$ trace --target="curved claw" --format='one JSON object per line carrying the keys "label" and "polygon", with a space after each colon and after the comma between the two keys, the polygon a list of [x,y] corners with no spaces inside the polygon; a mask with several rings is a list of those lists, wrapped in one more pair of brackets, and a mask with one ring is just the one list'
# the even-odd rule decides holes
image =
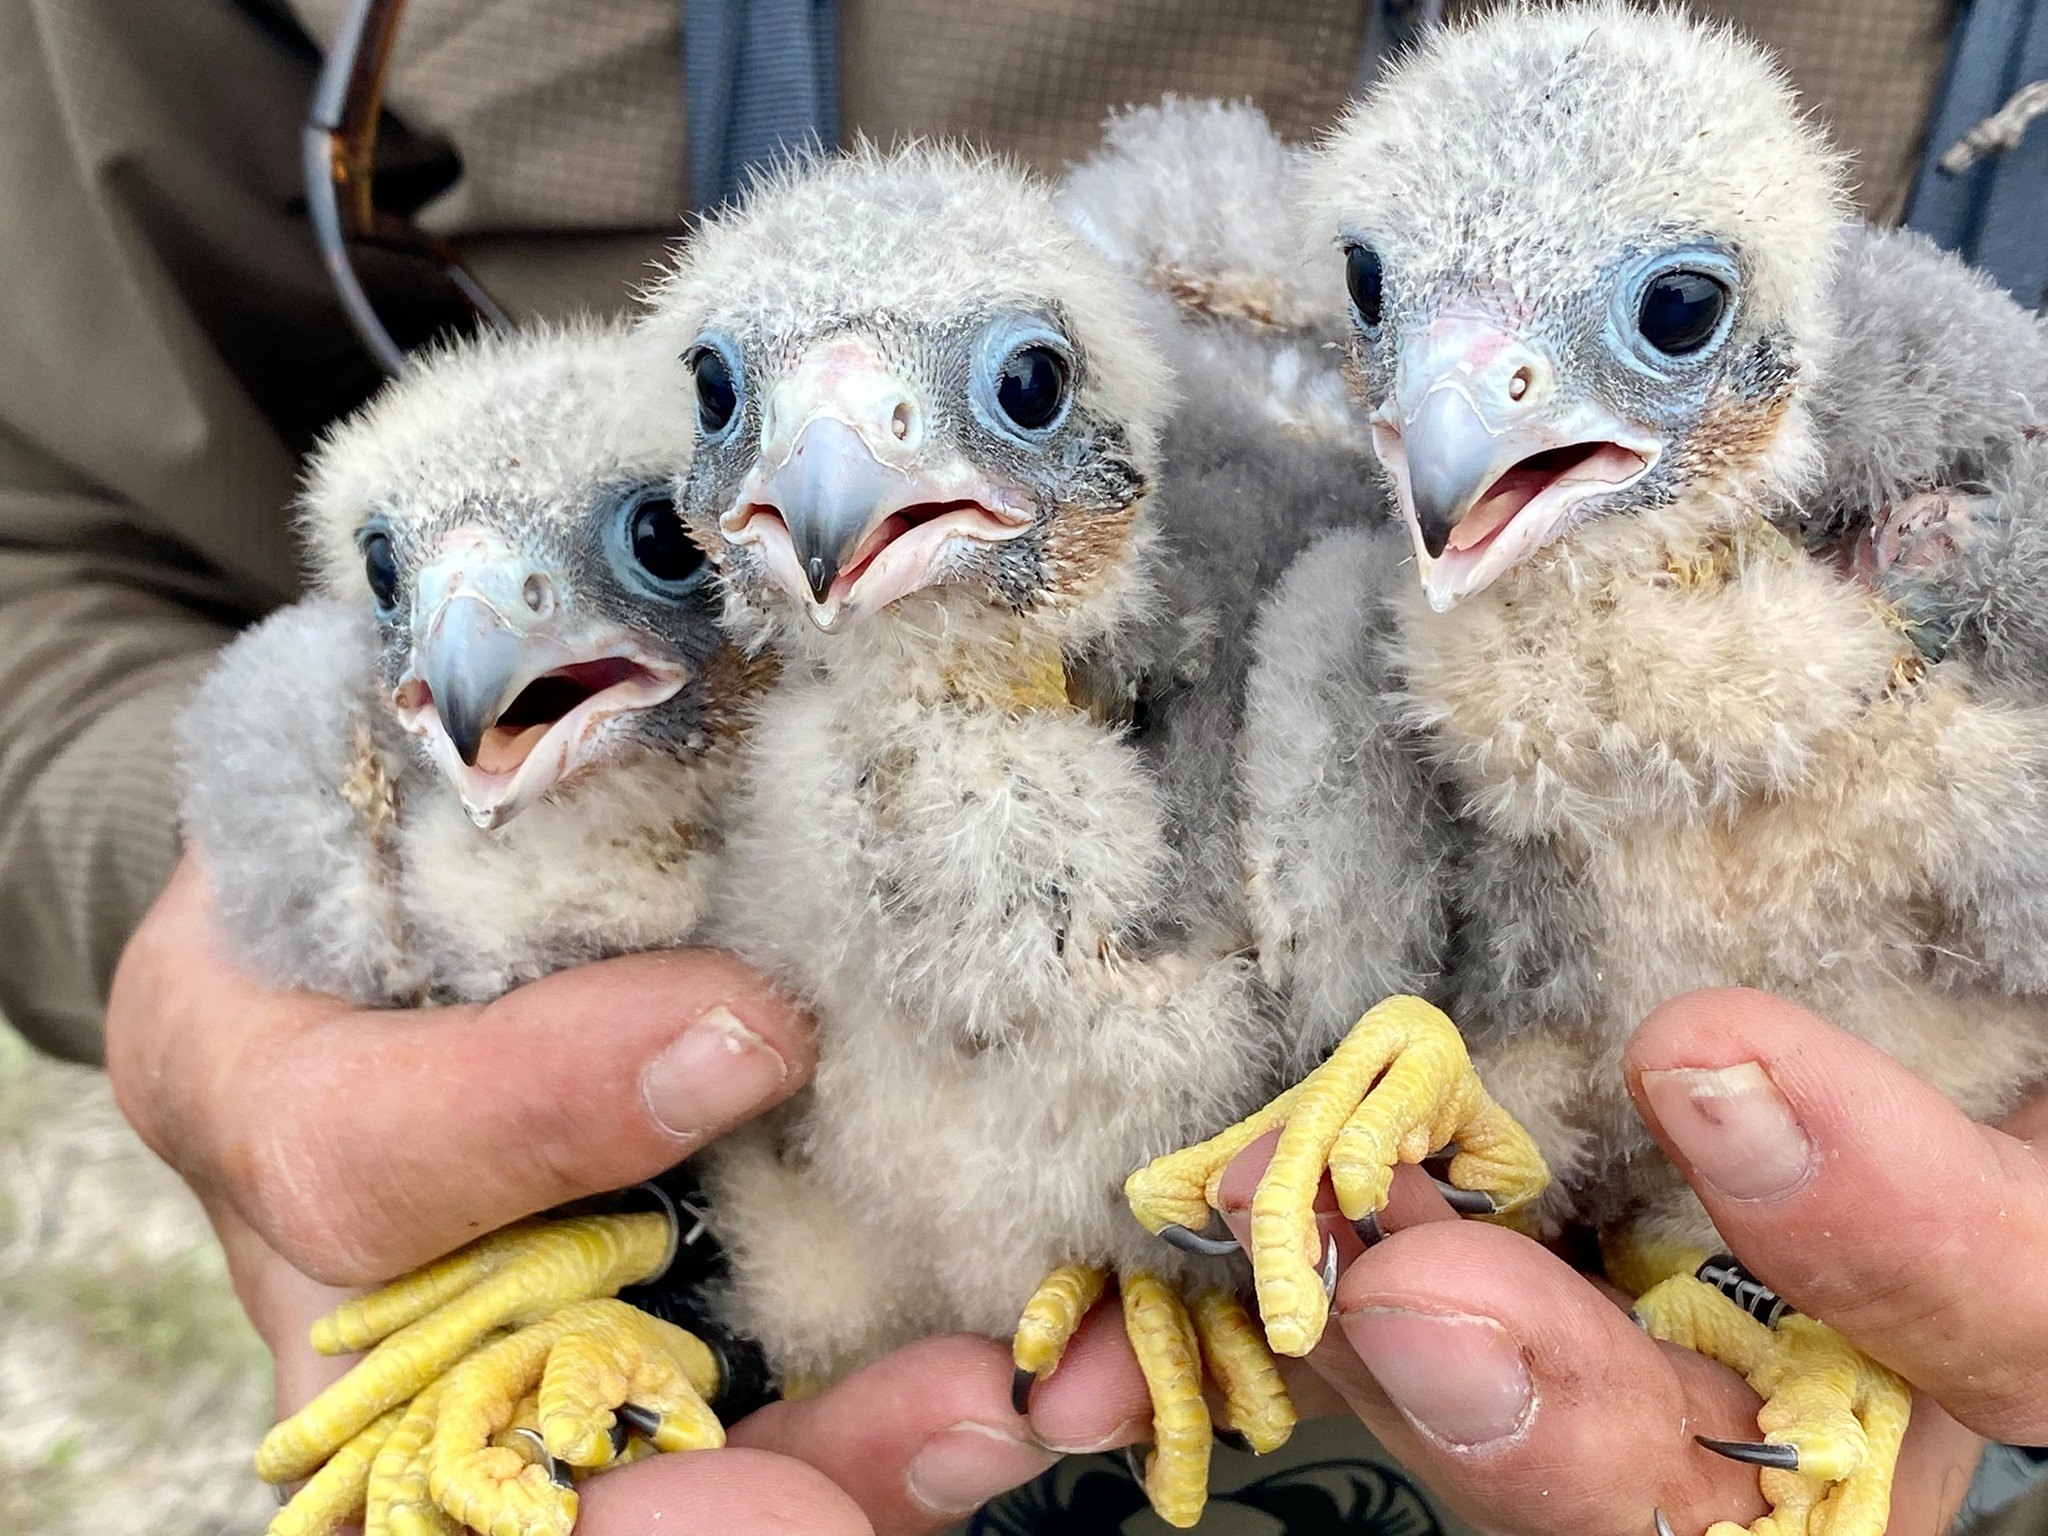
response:
{"label": "curved claw", "polygon": [[1031,1392],[1037,1378],[1032,1371],[1019,1367],[1014,1370],[1011,1386],[1011,1400],[1014,1411],[1021,1417],[1028,1417]]}
{"label": "curved claw", "polygon": [[1801,1465],[1797,1447],[1761,1442],[1721,1440],[1703,1436],[1695,1436],[1696,1443],[1707,1450],[1737,1462],[1796,1473]]}
{"label": "curved claw", "polygon": [[1136,1445],[1128,1445],[1123,1448],[1123,1455],[1126,1468],[1131,1478],[1141,1489],[1145,1487],[1145,1478],[1143,1462]]}
{"label": "curved claw", "polygon": [[568,1465],[549,1451],[538,1430],[527,1427],[519,1427],[508,1431],[509,1438],[524,1442],[524,1448],[519,1452],[532,1464],[544,1467],[551,1482],[558,1488],[567,1489],[573,1487],[573,1479]]}
{"label": "curved claw", "polygon": [[1382,1241],[1386,1235],[1377,1211],[1371,1211],[1353,1223],[1354,1230],[1365,1247],[1370,1248]]}
{"label": "curved claw", "polygon": [[1462,1216],[1489,1216],[1499,1213],[1499,1203],[1486,1191],[1462,1189],[1441,1178],[1432,1178],[1437,1190],[1454,1212]]}
{"label": "curved claw", "polygon": [[614,1410],[616,1421],[630,1432],[650,1441],[655,1439],[661,1429],[662,1415],[637,1403],[626,1402]]}
{"label": "curved claw", "polygon": [[1200,1256],[1219,1257],[1235,1255],[1241,1250],[1234,1237],[1227,1236],[1219,1238],[1196,1232],[1180,1224],[1166,1224],[1155,1234],[1182,1251]]}
{"label": "curved claw", "polygon": [[1653,1524],[1657,1536],[1675,1536],[1673,1529],[1660,1509],[1653,1508]]}
{"label": "curved claw", "polygon": [[1236,1451],[1251,1454],[1256,1454],[1248,1439],[1241,1432],[1221,1426],[1212,1426],[1212,1435],[1216,1442]]}
{"label": "curved claw", "polygon": [[1338,1279],[1338,1252],[1334,1236],[1326,1233],[1324,1254],[1321,1270],[1321,1279],[1326,1299],[1333,1299]]}

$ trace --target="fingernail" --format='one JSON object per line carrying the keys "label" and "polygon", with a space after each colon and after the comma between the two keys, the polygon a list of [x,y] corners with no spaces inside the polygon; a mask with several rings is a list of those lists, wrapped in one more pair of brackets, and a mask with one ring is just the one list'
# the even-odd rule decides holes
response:
{"label": "fingernail", "polygon": [[952,1517],[968,1514],[998,1494],[1039,1475],[1057,1462],[1058,1456],[1015,1436],[979,1423],[963,1422],[937,1432],[921,1446],[909,1464],[905,1483],[911,1499],[933,1515]]}
{"label": "fingernail", "polygon": [[731,1010],[720,1004],[698,1015],[671,1044],[645,1066],[641,1080],[642,1101],[662,1128],[684,1142],[700,1141],[774,1101],[788,1074],[788,1065],[767,1041],[746,1026]]}
{"label": "fingernail", "polygon": [[1452,1446],[1470,1448],[1488,1445],[1520,1433],[1532,1416],[1535,1394],[1518,1346],[1502,1325],[1490,1319],[1459,1314],[1424,1313],[1400,1308],[1376,1307],[1339,1315],[1346,1338],[1388,1398],[1424,1434]]}
{"label": "fingernail", "polygon": [[1758,1062],[1750,1061],[1716,1069],[1675,1069],[1643,1072],[1641,1084],[1650,1113],[1695,1173],[1717,1190],[1735,1199],[1760,1200],[1784,1196],[1805,1181],[1813,1164],[1813,1149],[1787,1101]]}
{"label": "fingernail", "polygon": [[1063,1456],[1094,1454],[1135,1444],[1146,1439],[1153,1427],[1154,1419],[1149,1411],[1126,1420],[1107,1433],[1083,1442],[1072,1442],[1047,1435],[1038,1437],[1038,1443],[1045,1449]]}

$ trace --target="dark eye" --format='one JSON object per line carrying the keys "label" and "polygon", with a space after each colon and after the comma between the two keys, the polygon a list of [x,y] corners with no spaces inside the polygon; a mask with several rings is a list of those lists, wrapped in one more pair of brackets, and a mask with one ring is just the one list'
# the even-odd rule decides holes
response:
{"label": "dark eye", "polygon": [[1718,330],[1730,296],[1720,280],[1701,271],[1680,269],[1660,274],[1645,287],[1636,321],[1642,336],[1657,350],[1673,357],[1695,353],[1710,342]]}
{"label": "dark eye", "polygon": [[372,532],[363,540],[362,547],[366,579],[379,609],[389,610],[396,605],[400,574],[392,540],[384,532]]}
{"label": "dark eye", "polygon": [[1381,321],[1383,302],[1383,274],[1381,258],[1372,247],[1361,244],[1348,246],[1346,254],[1346,280],[1349,296],[1361,323],[1368,327],[1377,327]]}
{"label": "dark eye", "polygon": [[737,393],[727,361],[717,348],[705,345],[697,350],[690,361],[695,381],[700,426],[707,436],[715,435],[724,429],[731,420],[737,408]]}
{"label": "dark eye", "polygon": [[1063,357],[1049,346],[1030,345],[1013,352],[1005,361],[996,380],[996,400],[1004,413],[1016,426],[1028,430],[1041,430],[1057,419],[1065,400],[1067,385],[1067,364]]}
{"label": "dark eye", "polygon": [[627,531],[633,558],[645,572],[663,583],[678,583],[693,575],[703,564],[704,556],[685,531],[673,499],[666,495],[650,495],[639,502],[632,514]]}

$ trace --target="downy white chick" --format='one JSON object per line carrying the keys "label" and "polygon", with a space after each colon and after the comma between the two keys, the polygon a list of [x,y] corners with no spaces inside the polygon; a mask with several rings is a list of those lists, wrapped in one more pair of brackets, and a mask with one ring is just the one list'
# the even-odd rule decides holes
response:
{"label": "downy white chick", "polygon": [[[1327,1162],[1345,1213],[1370,1225],[1393,1165],[1456,1147],[1450,1179],[1508,1209],[1553,1184],[1545,1212],[1594,1224],[1653,1332],[1701,1321],[1709,1352],[1761,1365],[1767,1443],[1713,1447],[1760,1464],[1777,1527],[1873,1534],[1881,1526],[1907,1398],[1899,1381],[1711,1257],[1719,1239],[1630,1109],[1618,1065],[1623,1041],[1656,1002],[1701,984],[1755,985],[1802,1001],[1891,1052],[1977,1117],[1992,1118],[2048,1072],[2048,867],[2039,808],[2048,758],[2039,637],[2044,456],[2032,442],[2048,370],[2036,323],[1918,242],[1845,229],[1837,166],[1768,59],[1728,31],[1607,3],[1506,13],[1436,38],[1353,110],[1310,173],[1310,205],[1353,299],[1353,381],[1405,525],[1398,539],[1341,534],[1305,555],[1267,605],[1247,717],[1244,773],[1263,956],[1287,953],[1303,1065],[1326,1053],[1362,1007],[1391,991],[1423,991],[1450,1007],[1495,1104],[1445,1021],[1411,1000],[1373,1010],[1300,1087],[1227,1136],[1159,1163],[1133,1182],[1134,1205],[1153,1228],[1199,1222],[1209,1179],[1253,1135],[1287,1126],[1253,1208],[1261,1309],[1276,1349],[1305,1351],[1322,1331],[1308,1201]],[[1912,505],[1916,491],[1972,489],[1956,538]],[[1435,909],[1386,899],[1421,880],[1444,893]],[[1434,825],[1390,838],[1380,801]]]}
{"label": "downy white chick", "polygon": [[1156,1508],[1177,1525],[1200,1512],[1211,1427],[1201,1396],[1197,1336],[1237,1429],[1262,1448],[1284,1438],[1292,1411],[1237,1300],[1228,1261],[1166,1253],[1128,1219],[1117,1190],[1129,1171],[1200,1126],[1216,1129],[1270,1091],[1272,1026],[1244,944],[1229,765],[1248,621],[1261,588],[1316,523],[1360,516],[1375,495],[1325,464],[1323,480],[1350,495],[1289,496],[1314,457],[1227,413],[1169,419],[1166,368],[1136,316],[1141,297],[1065,229],[1046,190],[1003,165],[940,148],[890,155],[866,151],[766,185],[703,229],[655,296],[651,328],[689,361],[698,401],[684,515],[721,564],[734,632],[778,657],[781,679],[761,701],[729,845],[749,879],[732,887],[720,935],[812,1005],[821,1054],[815,1081],[774,1123],[714,1148],[707,1186],[733,1269],[727,1315],[793,1379],[826,1378],[911,1337],[948,1328],[1015,1336],[1021,1394],[1048,1369],[1111,1275],[1154,1392],[1157,1452],[1147,1480]]}
{"label": "downy white chick", "polygon": [[[565,965],[687,941],[698,933],[723,856],[717,807],[733,775],[744,709],[762,671],[723,643],[706,563],[676,517],[672,490],[689,448],[668,427],[666,360],[627,328],[592,324],[481,340],[430,352],[318,447],[301,504],[316,590],[230,645],[183,720],[185,833],[209,875],[231,949],[264,980],[382,1006],[484,999]],[[258,1471],[280,1483],[321,1469],[273,1526],[279,1533],[318,1528],[368,1504],[373,1532],[403,1503],[446,1523],[426,1497],[427,1465],[392,1440],[409,1400],[489,1331],[642,1280],[666,1266],[675,1238],[670,1216],[599,1213],[548,1230],[518,1227],[321,1323],[314,1338],[322,1350],[360,1349],[397,1330],[399,1339],[265,1439]],[[687,1392],[656,1370],[632,1382],[650,1433],[715,1444],[719,1426],[694,1398],[722,1384],[698,1371]],[[610,1301],[584,1319],[638,1359],[703,1350],[679,1331]],[[509,1450],[510,1467],[456,1468],[435,1495],[456,1509],[526,1464]],[[481,1289],[460,1316],[431,1278],[465,1264]],[[504,1374],[474,1387],[508,1410],[530,1382]],[[544,1466],[525,1477],[554,1498]]]}

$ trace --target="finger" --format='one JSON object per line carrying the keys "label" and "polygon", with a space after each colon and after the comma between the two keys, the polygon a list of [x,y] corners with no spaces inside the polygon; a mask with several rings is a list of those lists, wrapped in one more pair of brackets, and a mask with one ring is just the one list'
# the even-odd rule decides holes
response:
{"label": "finger", "polygon": [[1929,1393],[1966,1425],[1995,1437],[2030,1444],[2048,1437],[2048,1296],[2037,1282],[2041,1255],[2048,1255],[2048,1166],[2035,1148],[2000,1130],[1973,1124],[1933,1088],[1882,1052],[1792,1005],[1751,991],[1691,993],[1653,1012],[1627,1047],[1626,1070],[1639,1110],[1698,1191],[1722,1236],[1760,1279]]}
{"label": "finger", "polygon": [[684,1531],[716,1531],[722,1536],[784,1536],[793,1531],[812,1536],[873,1536],[874,1529],[853,1500],[820,1471],[802,1462],[755,1449],[730,1448],[659,1456],[609,1471],[580,1486],[576,1536],[671,1536]]}
{"label": "finger", "polygon": [[1487,1224],[1433,1222],[1399,1234],[1360,1257],[1339,1282],[1332,1329],[1309,1359],[1396,1456],[1478,1527],[1534,1536],[1646,1536],[1659,1508],[1682,1534],[1721,1518],[1747,1522],[1763,1512],[1755,1473],[1697,1448],[1694,1434],[1753,1438],[1758,1398],[1737,1376],[1708,1360],[1649,1339],[1623,1310],[1547,1250],[1519,1235]]}
{"label": "finger", "polygon": [[155,997],[128,1000],[134,1017],[154,1007],[163,1027],[133,1026],[123,1105],[191,1179],[227,1200],[273,1249],[306,1273],[334,1283],[365,1283],[399,1273],[520,1216],[659,1173],[722,1132],[786,1097],[807,1077],[813,1058],[807,1021],[746,968],[726,955],[699,951],[630,956],[548,976],[484,1006],[358,1013],[329,1000],[272,991],[239,974],[222,959],[202,890],[182,876],[155,914],[129,987],[155,986]]}
{"label": "finger", "polygon": [[998,1494],[1046,1471],[1058,1457],[1032,1438],[1031,1426],[1009,1406],[1012,1366],[1007,1348],[987,1338],[950,1335],[915,1343],[849,1376],[813,1399],[772,1404],[731,1428],[728,1443],[792,1456],[813,1466],[850,1495],[879,1531],[908,1533],[941,1530]]}

